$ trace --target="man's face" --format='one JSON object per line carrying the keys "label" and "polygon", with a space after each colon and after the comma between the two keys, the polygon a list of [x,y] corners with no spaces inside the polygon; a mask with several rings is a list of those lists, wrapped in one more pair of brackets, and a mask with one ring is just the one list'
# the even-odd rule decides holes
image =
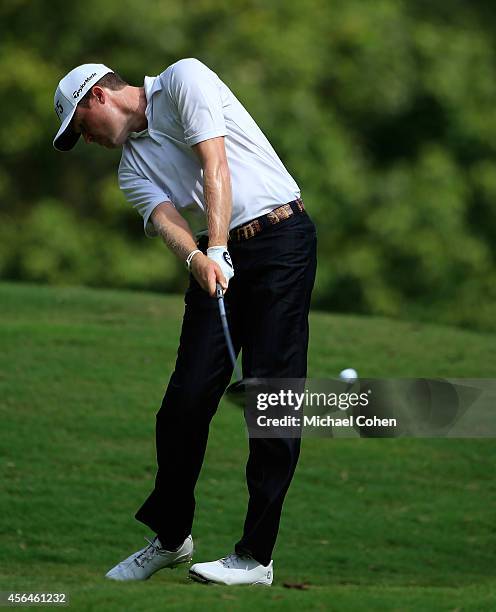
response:
{"label": "man's face", "polygon": [[93,95],[89,101],[89,106],[78,106],[75,112],[72,122],[72,127],[74,131],[81,134],[87,144],[91,143],[95,143],[108,148],[118,148],[124,143],[128,135],[126,130],[125,120],[114,100],[113,92],[96,86],[93,91]]}

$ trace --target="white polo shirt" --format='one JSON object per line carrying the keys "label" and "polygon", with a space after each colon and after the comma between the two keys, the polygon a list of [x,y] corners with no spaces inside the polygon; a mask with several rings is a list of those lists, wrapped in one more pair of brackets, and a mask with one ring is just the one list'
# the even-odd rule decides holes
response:
{"label": "white polo shirt", "polygon": [[232,214],[230,229],[262,215],[279,206],[300,196],[299,187],[286,169],[267,139],[246,110],[216,74],[198,60],[190,58],[178,61],[156,77],[145,77],[144,85],[147,102],[146,113],[149,128],[139,133],[132,133],[124,144],[118,173],[120,186],[128,201],[142,214],[146,236],[156,236],[150,216],[154,208],[162,202],[169,201],[182,213],[189,211],[201,216],[201,226],[206,229],[206,221],[203,192],[203,173],[200,162],[191,147],[200,142],[214,137],[225,136],[225,144],[232,185]]}

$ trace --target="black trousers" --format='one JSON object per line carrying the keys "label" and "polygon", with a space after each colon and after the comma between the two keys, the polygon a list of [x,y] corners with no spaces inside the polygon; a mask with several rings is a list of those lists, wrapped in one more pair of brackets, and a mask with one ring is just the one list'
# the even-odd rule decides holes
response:
{"label": "black trousers", "polygon": [[[154,489],[136,514],[136,518],[152,529],[166,548],[176,548],[191,532],[195,507],[194,491],[205,453],[210,422],[231,377],[232,369],[221,325],[216,298],[208,297],[192,276],[185,297],[185,309],[176,364],[156,420],[156,439],[158,470]],[[272,378],[297,378],[306,376],[308,339],[308,314],[316,267],[316,237],[314,225],[306,213],[299,213],[270,227],[248,240],[228,244],[235,272],[225,296],[226,309],[236,351],[242,350],[243,377]],[[249,494],[249,503],[242,537],[235,547],[236,553],[248,553],[265,566],[270,562],[278,531],[283,502],[295,470],[300,450],[300,438],[259,439],[250,437],[246,475]],[[200,240],[199,248],[206,251],[207,238]]]}

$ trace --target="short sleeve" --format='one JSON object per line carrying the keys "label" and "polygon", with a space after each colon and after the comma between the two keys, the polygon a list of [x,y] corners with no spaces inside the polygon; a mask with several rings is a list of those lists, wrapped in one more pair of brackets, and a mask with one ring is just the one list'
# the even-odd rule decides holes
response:
{"label": "short sleeve", "polygon": [[171,200],[171,198],[158,187],[149,180],[134,173],[129,171],[118,171],[119,186],[125,195],[129,203],[140,213],[143,218],[145,235],[148,237],[156,237],[157,233],[150,218],[154,208],[160,204]]}
{"label": "short sleeve", "polygon": [[177,108],[179,119],[183,127],[185,142],[190,146],[214,137],[225,136],[227,132],[224,118],[221,91],[222,83],[216,74],[198,60],[191,58],[182,60],[173,65],[170,80],[170,94]]}

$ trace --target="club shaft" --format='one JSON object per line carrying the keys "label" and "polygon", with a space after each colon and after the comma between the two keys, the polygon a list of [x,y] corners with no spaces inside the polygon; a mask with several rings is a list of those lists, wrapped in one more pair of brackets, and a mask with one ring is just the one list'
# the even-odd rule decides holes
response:
{"label": "club shaft", "polygon": [[241,376],[237,365],[237,361],[235,352],[228,324],[224,301],[223,294],[221,286],[217,283],[217,290],[216,295],[218,302],[218,306],[222,325],[227,347],[236,378],[241,380]]}

